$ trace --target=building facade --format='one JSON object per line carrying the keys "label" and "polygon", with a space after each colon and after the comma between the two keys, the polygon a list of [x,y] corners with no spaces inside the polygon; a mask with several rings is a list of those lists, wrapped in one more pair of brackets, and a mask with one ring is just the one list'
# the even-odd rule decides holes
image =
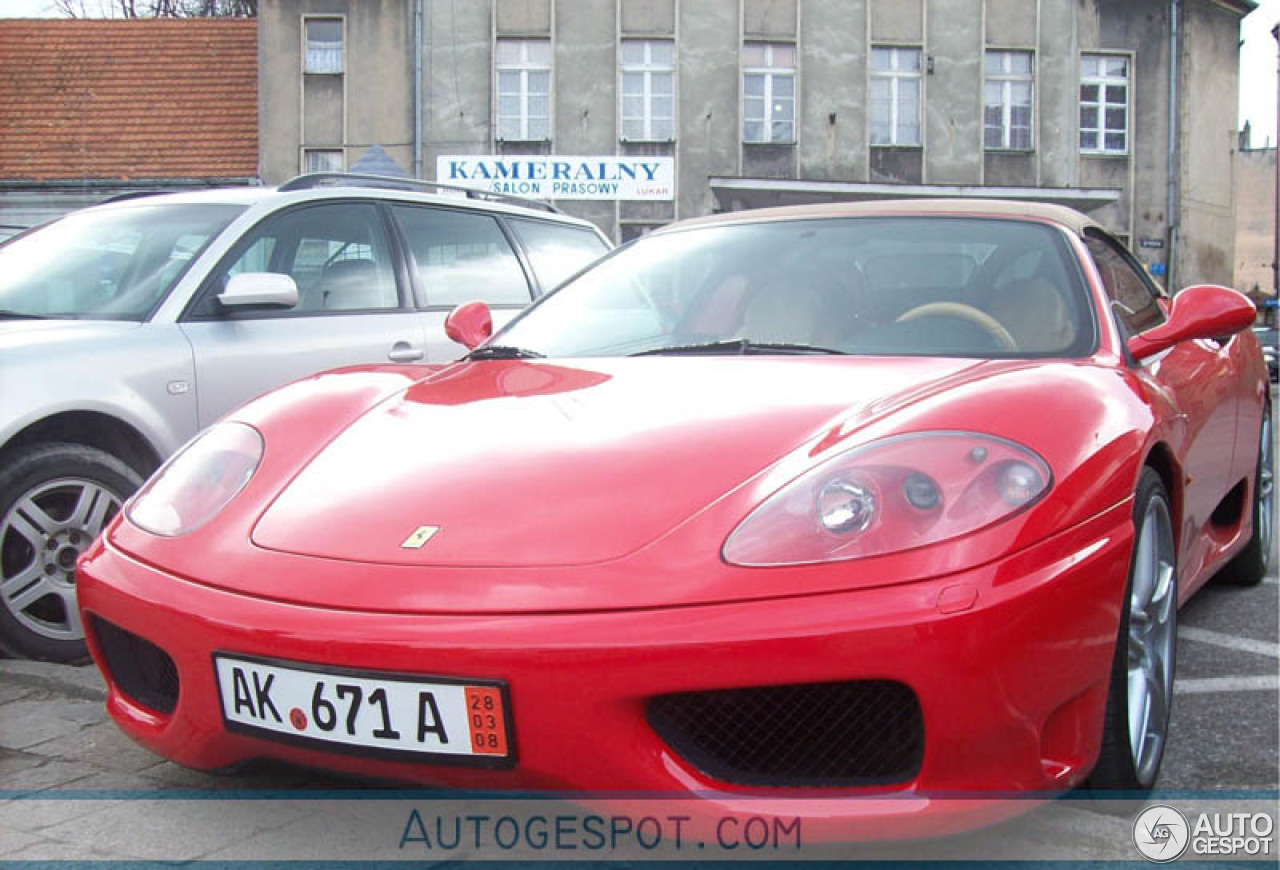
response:
{"label": "building facade", "polygon": [[1256,148],[1243,147],[1248,143],[1243,143],[1236,155],[1236,190],[1237,204],[1235,281],[1233,285],[1259,302],[1269,296],[1274,298],[1276,277],[1273,262],[1275,258],[1276,184],[1276,147]]}
{"label": "building facade", "polygon": [[350,168],[375,144],[415,177],[552,196],[564,210],[592,220],[621,241],[671,221],[721,211],[802,202],[911,196],[990,196],[1065,203],[1087,212],[1128,241],[1153,273],[1178,286],[1201,281],[1231,283],[1235,251],[1234,161],[1239,19],[1255,6],[1245,0],[456,0],[264,0],[259,9],[261,176],[270,184],[307,170]]}

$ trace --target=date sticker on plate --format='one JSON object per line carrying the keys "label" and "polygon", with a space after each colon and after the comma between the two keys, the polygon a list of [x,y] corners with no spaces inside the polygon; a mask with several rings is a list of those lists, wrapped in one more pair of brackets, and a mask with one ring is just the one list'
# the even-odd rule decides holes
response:
{"label": "date sticker on plate", "polygon": [[501,694],[497,688],[489,687],[466,687],[465,693],[472,746],[474,754],[506,756],[507,752],[507,742]]}

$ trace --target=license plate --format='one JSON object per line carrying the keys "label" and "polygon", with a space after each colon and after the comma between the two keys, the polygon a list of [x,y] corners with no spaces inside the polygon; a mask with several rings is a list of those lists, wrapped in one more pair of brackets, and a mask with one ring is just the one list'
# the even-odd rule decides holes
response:
{"label": "license plate", "polygon": [[509,766],[514,761],[508,703],[504,684],[499,681],[407,676],[287,664],[216,654],[214,660],[223,720],[229,730],[343,752],[417,758],[432,757],[445,762],[491,766]]}

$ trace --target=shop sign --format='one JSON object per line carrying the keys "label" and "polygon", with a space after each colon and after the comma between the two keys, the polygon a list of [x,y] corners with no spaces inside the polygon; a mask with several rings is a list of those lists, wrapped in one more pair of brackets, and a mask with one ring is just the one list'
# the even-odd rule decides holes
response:
{"label": "shop sign", "polygon": [[437,157],[436,181],[497,193],[537,199],[571,200],[674,200],[674,158],[668,157],[583,156],[567,155],[525,156],[483,155],[442,155]]}

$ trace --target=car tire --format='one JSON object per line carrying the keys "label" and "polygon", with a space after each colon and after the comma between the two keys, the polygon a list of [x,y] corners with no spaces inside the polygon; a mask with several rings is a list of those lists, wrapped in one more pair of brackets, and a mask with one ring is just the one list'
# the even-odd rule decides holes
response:
{"label": "car tire", "polygon": [[1109,684],[1099,759],[1088,782],[1094,790],[1148,791],[1154,786],[1165,748],[1173,690],[1176,640],[1177,595],[1177,563],[1169,498],[1160,477],[1151,468],[1143,468],[1134,502],[1135,536]]}
{"label": "car tire", "polygon": [[0,471],[0,647],[12,655],[58,662],[82,661],[88,658],[83,629],[75,603],[74,562],[143,481],[137,472],[116,457],[92,447],[62,442],[21,447],[8,453]]}
{"label": "car tire", "polygon": [[1241,586],[1254,586],[1261,582],[1269,567],[1275,528],[1274,493],[1274,432],[1269,401],[1263,413],[1252,503],[1253,534],[1248,543],[1219,573],[1218,579],[1229,584]]}

